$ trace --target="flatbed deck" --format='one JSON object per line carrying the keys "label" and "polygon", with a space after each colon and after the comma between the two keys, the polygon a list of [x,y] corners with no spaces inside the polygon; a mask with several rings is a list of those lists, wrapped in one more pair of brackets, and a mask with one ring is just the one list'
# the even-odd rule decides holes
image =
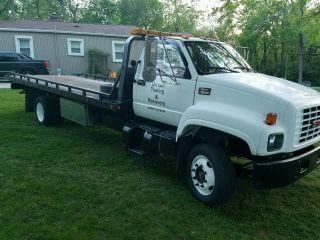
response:
{"label": "flatbed deck", "polygon": [[94,91],[99,92],[100,92],[100,87],[104,85],[108,84],[112,85],[113,83],[111,81],[107,82],[97,80],[89,79],[83,77],[73,76],[63,75],[59,76],[53,75],[31,75],[31,77],[34,77],[45,80],[66,85],[80,88]]}
{"label": "flatbed deck", "polygon": [[113,87],[113,81],[102,81],[84,78],[85,77],[72,76],[62,75],[64,76],[50,75],[25,75],[13,73],[8,76],[8,78],[12,83],[17,84],[23,88],[37,89],[73,100],[75,100],[86,103],[90,104],[113,111],[122,110],[122,103],[116,100],[110,98],[110,93],[100,91],[100,87],[107,85]]}

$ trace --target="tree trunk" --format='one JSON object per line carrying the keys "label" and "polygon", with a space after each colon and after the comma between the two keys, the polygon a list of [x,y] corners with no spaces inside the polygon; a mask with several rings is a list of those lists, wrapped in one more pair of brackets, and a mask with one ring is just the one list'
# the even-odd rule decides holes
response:
{"label": "tree trunk", "polygon": [[263,41],[263,54],[261,63],[261,67],[263,72],[266,73],[267,67],[267,44],[265,38]]}
{"label": "tree trunk", "polygon": [[11,0],[11,5],[10,3],[11,7],[11,16],[12,20],[16,20],[16,11],[15,0]]}
{"label": "tree trunk", "polygon": [[7,11],[7,9],[10,5],[10,0],[7,0],[6,4],[4,6],[0,11],[0,16],[3,12]]}
{"label": "tree trunk", "polygon": [[285,75],[286,69],[285,54],[285,45],[282,41],[281,46],[280,56],[281,62],[281,73],[282,77],[285,77],[286,73]]}
{"label": "tree trunk", "polygon": [[36,3],[37,17],[38,21],[39,20],[41,19],[40,12],[39,0],[37,0]]}
{"label": "tree trunk", "polygon": [[299,71],[298,82],[301,83],[303,82],[303,78],[304,62],[304,45],[303,36],[302,32],[299,32],[298,35],[298,42],[299,56],[298,54],[299,58]]}
{"label": "tree trunk", "polygon": [[279,64],[280,66],[278,59],[278,50],[277,43],[275,43],[275,47],[273,48],[274,58],[274,67],[273,71],[278,78],[280,76],[280,72],[281,70],[279,68]]}

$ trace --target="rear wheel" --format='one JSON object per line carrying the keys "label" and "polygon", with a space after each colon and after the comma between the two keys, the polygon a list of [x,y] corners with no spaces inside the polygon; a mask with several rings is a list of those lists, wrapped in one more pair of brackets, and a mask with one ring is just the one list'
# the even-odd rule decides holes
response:
{"label": "rear wheel", "polygon": [[45,121],[45,116],[44,103],[42,101],[38,101],[36,105],[36,116],[39,123],[44,123]]}
{"label": "rear wheel", "polygon": [[189,187],[194,196],[203,203],[216,206],[224,203],[231,197],[235,189],[235,174],[233,166],[224,149],[217,145],[209,144],[199,144],[192,149],[189,154],[186,171],[186,176]]}
{"label": "rear wheel", "polygon": [[63,119],[61,118],[59,102],[58,99],[51,98],[42,96],[36,98],[34,107],[36,119],[39,124],[43,126],[48,126],[57,124],[62,122]]}

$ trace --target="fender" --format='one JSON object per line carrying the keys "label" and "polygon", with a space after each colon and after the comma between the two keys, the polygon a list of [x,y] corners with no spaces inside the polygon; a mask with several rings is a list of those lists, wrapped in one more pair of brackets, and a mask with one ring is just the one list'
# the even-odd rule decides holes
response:
{"label": "fender", "polygon": [[243,140],[248,144],[252,155],[256,155],[259,144],[261,134],[267,127],[263,120],[266,116],[261,116],[257,113],[237,106],[220,103],[215,103],[207,101],[199,101],[185,111],[179,123],[176,140],[178,141],[180,137],[184,136],[191,128],[206,127],[224,132],[230,134]]}

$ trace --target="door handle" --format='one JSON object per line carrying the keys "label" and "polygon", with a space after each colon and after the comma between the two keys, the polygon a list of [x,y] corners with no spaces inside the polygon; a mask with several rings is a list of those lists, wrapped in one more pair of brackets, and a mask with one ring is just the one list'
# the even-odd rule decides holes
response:
{"label": "door handle", "polygon": [[136,81],[138,85],[145,86],[146,84],[144,80],[138,80]]}

